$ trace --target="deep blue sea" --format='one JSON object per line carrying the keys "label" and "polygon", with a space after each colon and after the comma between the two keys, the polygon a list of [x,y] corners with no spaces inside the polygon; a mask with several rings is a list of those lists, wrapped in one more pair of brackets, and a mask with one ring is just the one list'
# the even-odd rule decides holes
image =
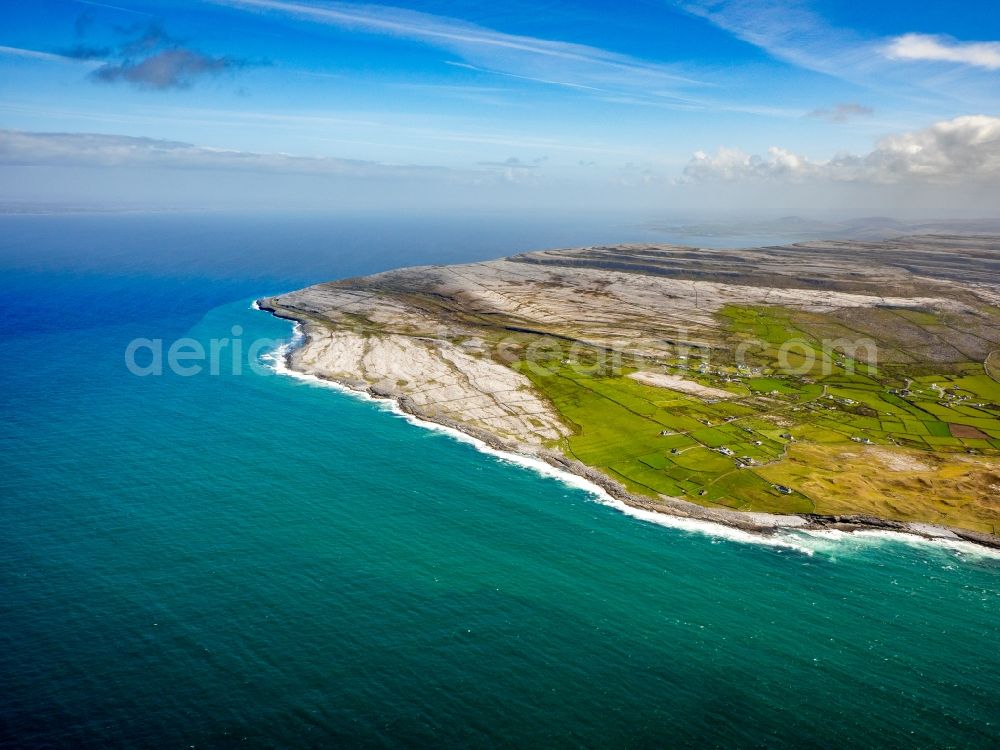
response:
{"label": "deep blue sea", "polygon": [[754,748],[993,747],[1000,745],[1000,559],[971,551],[883,537],[799,537],[775,547],[649,523],[602,504],[586,491],[478,451],[475,446],[412,424],[378,404],[262,370],[136,377],[125,366],[124,351],[132,339],[220,338],[289,340],[291,325],[251,309],[252,299],[328,279],[413,264],[476,260],[540,247],[650,238],[629,222],[531,219],[148,214],[0,217],[0,711],[0,744],[11,747],[442,747]]}

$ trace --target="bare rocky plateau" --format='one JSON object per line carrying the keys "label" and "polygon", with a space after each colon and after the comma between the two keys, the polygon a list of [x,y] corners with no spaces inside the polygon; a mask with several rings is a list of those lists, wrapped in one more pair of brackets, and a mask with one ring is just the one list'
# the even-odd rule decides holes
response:
{"label": "bare rocky plateau", "polygon": [[624,351],[637,360],[655,363],[683,346],[724,353],[732,344],[717,315],[727,305],[785,307],[854,320],[875,309],[898,309],[946,314],[957,324],[952,336],[921,337],[918,332],[889,349],[889,356],[916,364],[970,360],[986,362],[1000,346],[1000,328],[982,318],[983,308],[1000,308],[1000,237],[992,235],[925,235],[873,242],[824,240],[783,246],[718,250],[659,244],[590,247],[533,252],[481,263],[405,268],[365,277],[333,281],[258,301],[261,308],[301,324],[304,342],[288,354],[288,367],[392,400],[418,418],[457,428],[499,449],[533,456],[587,479],[633,507],[711,521],[767,534],[780,527],[851,530],[873,528],[972,541],[1000,548],[1000,537],[986,533],[851,514],[830,516],[748,513],[700,505],[681,498],[637,496],[607,474],[565,456],[557,445],[574,430],[512,362],[524,356],[525,342],[542,337],[595,350]]}

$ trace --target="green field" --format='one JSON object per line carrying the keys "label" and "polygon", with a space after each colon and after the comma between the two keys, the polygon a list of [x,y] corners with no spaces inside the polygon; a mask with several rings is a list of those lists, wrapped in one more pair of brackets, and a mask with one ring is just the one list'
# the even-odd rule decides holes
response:
{"label": "green field", "polygon": [[[823,461],[832,450],[849,464],[857,449],[881,457],[886,466],[863,460],[851,469],[859,511],[875,512],[868,506],[879,505],[880,514],[963,525],[993,532],[990,510],[977,509],[974,519],[946,513],[927,501],[925,514],[921,509],[921,481],[950,476],[942,461],[963,467],[952,507],[969,499],[969,493],[988,492],[1000,464],[1000,387],[981,362],[952,362],[939,373],[909,373],[907,364],[895,363],[881,368],[849,352],[821,347],[816,337],[795,325],[787,308],[728,308],[720,314],[730,338],[719,350],[718,362],[663,360],[598,373],[578,367],[565,350],[550,349],[548,360],[514,363],[548,398],[575,432],[559,446],[567,454],[620,480],[632,493],[677,496],[708,505],[769,512],[829,512],[834,490],[810,482],[802,460]],[[640,367],[683,377],[688,381],[731,392],[731,398],[714,399],[640,383],[627,376]],[[726,358],[741,342],[755,341],[741,367]],[[933,324],[933,315],[913,312],[912,323]],[[948,483],[943,478],[934,491],[948,504]],[[926,466],[913,456],[933,456],[934,467]],[[821,453],[798,450],[799,446],[815,446]]]}

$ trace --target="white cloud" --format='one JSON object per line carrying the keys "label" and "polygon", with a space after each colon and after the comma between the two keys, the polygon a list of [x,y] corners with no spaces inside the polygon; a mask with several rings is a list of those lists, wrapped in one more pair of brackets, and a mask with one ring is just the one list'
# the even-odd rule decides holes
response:
{"label": "white cloud", "polygon": [[814,161],[779,147],[771,147],[765,156],[750,155],[738,149],[721,148],[714,156],[701,151],[695,154],[684,169],[684,180],[688,182],[724,181],[729,182],[761,180],[798,183],[813,181],[854,182],[875,184],[1000,182],[1000,118],[979,115],[961,117],[937,123],[925,129],[890,136],[883,139],[867,155],[840,154],[827,161]]}
{"label": "white cloud", "polygon": [[27,58],[55,62],[80,62],[77,60],[67,56],[35,50],[0,45],[0,55]]}
{"label": "white cloud", "polygon": [[1000,42],[961,42],[946,36],[911,33],[894,38],[885,48],[884,53],[889,58],[902,60],[952,62],[993,70],[1000,70]]}
{"label": "white cloud", "polygon": [[291,0],[211,0],[219,4],[250,10],[270,12],[336,27],[415,40],[453,53],[465,62],[492,72],[580,90],[588,89],[613,93],[621,90],[640,91],[652,98],[669,98],[679,89],[704,85],[676,66],[652,62],[586,45],[501,32],[456,19],[395,7],[339,2],[318,4]]}
{"label": "white cloud", "polygon": [[701,18],[737,38],[763,50],[775,58],[803,68],[842,78],[862,81],[868,68],[871,57],[862,40],[850,31],[831,27],[819,16],[798,0],[675,0],[676,4],[686,12]]}
{"label": "white cloud", "polygon": [[696,152],[684,169],[684,180],[691,182],[700,182],[717,180],[728,181],[741,181],[751,179],[785,179],[797,181],[816,174],[820,166],[787,150],[777,147],[768,148],[767,156],[750,155],[737,148],[720,147],[714,156],[702,151]]}
{"label": "white cloud", "polygon": [[261,153],[219,149],[175,141],[117,135],[82,133],[42,133],[0,129],[0,166],[57,166],[136,167],[179,169],[225,170],[362,177],[404,177],[457,176],[460,172],[439,167],[382,164],[378,162],[327,157],[307,157],[278,153]]}
{"label": "white cloud", "polygon": [[[804,0],[672,0],[679,7],[736,37],[761,49],[774,58],[801,68],[822,73],[879,93],[881,111],[889,109],[892,98],[903,97],[928,111],[944,113],[943,103],[951,103],[966,111],[1000,104],[996,77],[986,71],[1000,69],[1000,45],[994,42],[960,42],[947,37],[910,34],[899,37],[879,37],[829,23]],[[949,71],[947,75],[928,75],[927,67],[911,64],[916,60],[937,60],[964,63],[964,67]]]}

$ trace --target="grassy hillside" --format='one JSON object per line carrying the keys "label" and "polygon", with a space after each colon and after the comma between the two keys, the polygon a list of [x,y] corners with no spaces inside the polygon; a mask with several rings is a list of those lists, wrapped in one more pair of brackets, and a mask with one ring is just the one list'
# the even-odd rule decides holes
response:
{"label": "grassy hillside", "polygon": [[[925,363],[910,362],[903,340],[910,325],[933,329],[947,325],[935,314],[889,311],[869,315],[865,335],[878,336],[880,367],[821,344],[816,329],[846,340],[844,322],[784,308],[729,307],[719,312],[727,340],[711,359],[683,355],[647,366],[731,393],[731,398],[710,399],[640,383],[628,376],[644,363],[611,371],[596,364],[560,348],[549,347],[547,359],[514,364],[547,396],[575,432],[560,448],[583,463],[602,469],[638,494],[679,496],[707,505],[780,513],[869,513],[904,520],[927,521],[998,533],[1000,505],[983,501],[1000,495],[1000,383],[989,377],[983,361],[942,361],[934,374]],[[740,345],[749,342],[743,367],[730,358]],[[880,316],[904,322],[890,328]]]}

